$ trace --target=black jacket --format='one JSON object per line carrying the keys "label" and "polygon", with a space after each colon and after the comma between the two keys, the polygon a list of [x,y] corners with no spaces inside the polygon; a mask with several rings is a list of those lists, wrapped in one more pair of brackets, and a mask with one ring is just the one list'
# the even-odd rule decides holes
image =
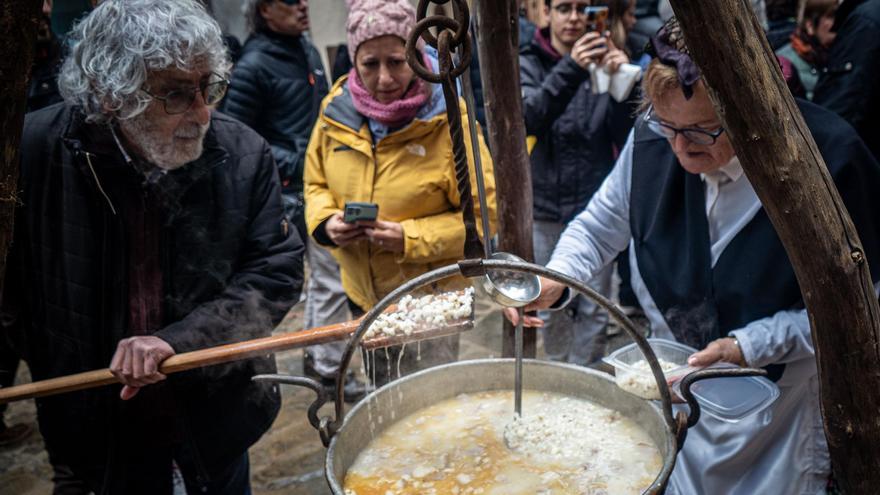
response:
{"label": "black jacket", "polygon": [[536,31],[534,41],[520,53],[520,71],[523,88],[523,111],[527,134],[538,139],[530,155],[534,202],[534,219],[566,223],[584,208],[613,166],[615,158],[615,146],[621,149],[632,126],[634,107],[630,102],[618,103],[607,94],[595,95],[591,91],[588,71],[582,68],[569,56],[558,58],[549,52],[538,39],[542,36],[549,37],[546,29]]}
{"label": "black jacket", "polygon": [[877,159],[880,159],[880,91],[877,87],[877,82],[880,77],[880,0],[848,0],[840,6],[835,24],[840,26],[835,40],[831,48],[827,66],[820,76],[814,91],[813,102],[833,111],[848,121],[857,131]]}
{"label": "black jacket", "polygon": [[329,91],[321,59],[317,51],[306,38],[283,36],[270,32],[257,32],[248,39],[243,49],[242,54],[232,73],[230,87],[221,108],[223,112],[245,123],[268,141],[280,173],[285,192],[301,193],[305,152],[312,129],[317,119],[321,101]]}
{"label": "black jacket", "polygon": [[[107,127],[84,123],[81,112],[60,104],[26,115],[21,148],[21,193],[3,303],[5,312],[15,315],[19,331],[14,337],[35,381],[108,366],[119,340],[129,336],[128,260],[128,231],[121,208],[133,201],[158,214],[163,325],[153,333],[168,342],[177,353],[268,335],[301,293],[303,243],[283,219],[279,180],[268,145],[258,135],[235,120],[214,112],[202,157],[149,183],[124,160]],[[133,448],[130,434],[139,433],[144,441],[194,446],[200,470],[208,477],[247,450],[271,426],[281,402],[276,387],[250,382],[251,375],[275,371],[274,357],[269,356],[170,375],[167,381],[146,387],[126,404],[118,399],[118,385],[36,400],[42,434],[52,459],[82,467],[110,465],[110,472],[138,467],[111,464],[126,462],[120,452]],[[151,457],[168,453],[157,449]]]}

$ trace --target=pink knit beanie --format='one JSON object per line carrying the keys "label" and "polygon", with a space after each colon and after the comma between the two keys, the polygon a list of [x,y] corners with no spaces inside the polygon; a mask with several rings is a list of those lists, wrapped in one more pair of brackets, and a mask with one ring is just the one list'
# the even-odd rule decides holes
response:
{"label": "pink knit beanie", "polygon": [[358,47],[365,41],[385,35],[395,35],[406,41],[416,22],[416,13],[414,7],[406,0],[347,0],[349,11],[347,22],[347,33],[348,51],[353,64]]}

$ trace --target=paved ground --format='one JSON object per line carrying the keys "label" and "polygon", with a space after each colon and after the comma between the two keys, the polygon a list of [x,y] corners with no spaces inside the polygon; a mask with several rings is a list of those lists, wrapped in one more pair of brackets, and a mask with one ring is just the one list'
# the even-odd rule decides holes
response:
{"label": "paved ground", "polygon": [[[252,481],[255,495],[322,495],[330,493],[323,476],[324,449],[316,432],[308,423],[306,411],[314,397],[311,391],[297,387],[283,387],[284,406],[272,429],[251,449]],[[51,472],[39,433],[35,432],[25,444],[13,449],[0,450],[0,495],[43,495],[51,493]],[[500,313],[483,298],[478,298],[476,329],[462,334],[461,359],[468,359],[498,356],[501,348]],[[7,414],[8,423],[26,422],[35,425],[35,408],[31,400],[12,404]],[[302,351],[295,350],[276,355],[281,373],[302,374]],[[301,305],[296,305],[276,331],[294,331],[301,328]],[[609,349],[617,348],[629,340],[622,336],[612,338]],[[21,370],[18,383],[30,381],[27,371]],[[331,415],[330,406],[326,406],[322,413]]]}

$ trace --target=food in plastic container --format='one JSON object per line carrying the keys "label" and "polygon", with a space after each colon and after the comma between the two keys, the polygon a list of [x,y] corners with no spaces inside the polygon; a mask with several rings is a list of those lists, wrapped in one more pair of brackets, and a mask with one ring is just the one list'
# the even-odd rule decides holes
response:
{"label": "food in plastic container", "polygon": [[[615,376],[617,385],[626,391],[645,399],[659,400],[661,397],[653,374],[645,357],[637,345],[634,343],[619,349],[602,360],[615,368]],[[656,339],[646,339],[656,355],[667,382],[674,382],[695,369],[687,364],[687,357],[698,351],[690,347],[673,341]]]}

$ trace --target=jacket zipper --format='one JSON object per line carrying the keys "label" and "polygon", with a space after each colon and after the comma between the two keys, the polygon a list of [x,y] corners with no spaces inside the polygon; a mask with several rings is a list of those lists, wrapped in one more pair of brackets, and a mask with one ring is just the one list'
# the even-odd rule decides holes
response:
{"label": "jacket zipper", "polygon": [[87,164],[90,171],[97,187],[99,191],[106,201],[110,209],[114,215],[117,215],[117,212],[112,202],[107,194],[103,188],[90,159],[91,153],[84,151],[83,152],[85,156]]}

